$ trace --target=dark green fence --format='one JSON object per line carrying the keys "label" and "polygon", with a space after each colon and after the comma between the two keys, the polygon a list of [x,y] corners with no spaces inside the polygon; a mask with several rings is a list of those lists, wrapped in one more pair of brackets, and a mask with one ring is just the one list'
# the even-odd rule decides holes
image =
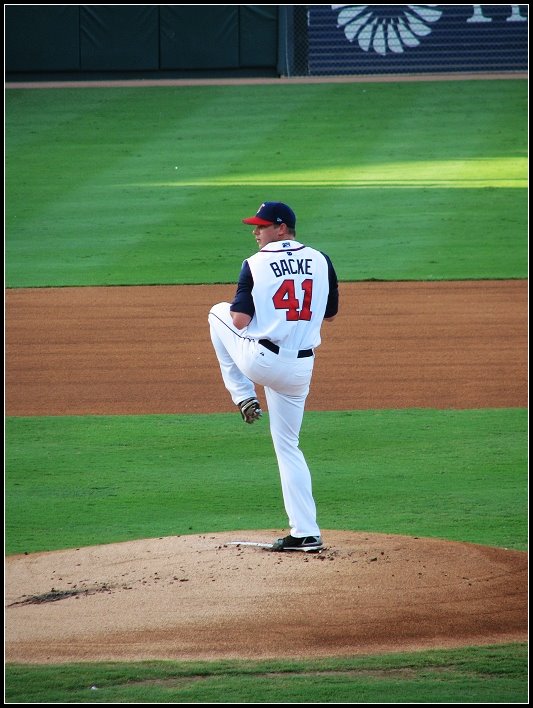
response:
{"label": "dark green fence", "polygon": [[246,70],[257,74],[278,75],[279,17],[283,9],[277,6],[227,6],[135,5],[71,6],[8,5],[5,9],[5,52],[7,73],[159,72],[232,71]]}

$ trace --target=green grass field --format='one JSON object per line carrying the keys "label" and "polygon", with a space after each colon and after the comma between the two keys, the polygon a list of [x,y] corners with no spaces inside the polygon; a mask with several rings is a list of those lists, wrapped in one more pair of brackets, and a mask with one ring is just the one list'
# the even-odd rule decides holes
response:
{"label": "green grass field", "polygon": [[299,238],[329,253],[338,266],[340,280],[389,279],[523,278],[527,276],[527,82],[521,80],[412,83],[109,89],[11,90],[6,93],[6,279],[9,287],[40,286],[233,282],[251,246],[250,229],[240,223],[266,199],[285,201],[295,208]]}
{"label": "green grass field", "polygon": [[[279,478],[266,418],[260,425],[244,426],[236,414],[193,416],[110,416],[9,418],[7,424],[6,490],[9,501],[6,511],[6,549],[8,553],[31,552],[164,536],[286,525],[279,485]],[[307,412],[300,441],[313,472],[314,489],[323,528],[370,531],[446,538],[524,550],[527,544],[527,412],[523,409],[440,411],[418,409],[398,411]],[[243,458],[242,449],[253,445],[253,458]]]}
{"label": "green grass field", "polygon": [[40,703],[52,702],[77,703],[456,703],[527,703],[527,646],[519,644],[456,650],[446,650],[341,659],[323,659],[319,661],[237,662],[148,662],[129,664],[97,664],[62,666],[7,666],[7,703],[25,702]]}
{"label": "green grass field", "polygon": [[[527,80],[205,87],[99,88],[5,91],[6,205],[5,275],[7,287],[235,282],[242,260],[255,250],[249,228],[240,223],[266,199],[287,201],[298,215],[298,237],[332,256],[341,281],[372,279],[410,280],[526,278],[528,273],[527,122]],[[235,416],[11,417],[6,418],[6,554],[185,533],[285,526],[276,467],[267,427],[249,429]],[[311,467],[322,527],[440,537],[524,550],[527,546],[527,412],[524,408],[468,411],[353,411],[306,414],[301,441]],[[527,702],[527,649],[524,644],[310,662],[162,662],[6,667],[6,701],[15,702],[356,702]],[[253,434],[254,458],[263,474],[252,474],[232,444]],[[235,504],[235,485],[246,485],[246,504]],[[205,499],[213,476],[217,481],[218,497]]]}

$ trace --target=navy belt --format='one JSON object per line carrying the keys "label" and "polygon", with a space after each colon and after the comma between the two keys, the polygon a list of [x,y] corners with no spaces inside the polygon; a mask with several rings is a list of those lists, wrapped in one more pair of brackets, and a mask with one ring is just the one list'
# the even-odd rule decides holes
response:
{"label": "navy belt", "polygon": [[[280,347],[269,340],[265,339],[261,339],[258,344],[260,344],[275,354],[279,354]],[[313,349],[302,350],[298,351],[297,358],[303,358],[313,356]]]}

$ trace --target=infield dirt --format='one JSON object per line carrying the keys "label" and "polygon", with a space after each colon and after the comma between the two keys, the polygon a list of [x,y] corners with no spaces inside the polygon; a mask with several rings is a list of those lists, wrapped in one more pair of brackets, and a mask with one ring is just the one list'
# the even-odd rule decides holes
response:
{"label": "infield dirt", "polygon": [[[63,415],[225,412],[235,410],[222,384],[209,336],[207,316],[213,303],[234,298],[234,286],[186,286],[124,287],[9,289],[6,296],[6,403],[8,415]],[[527,280],[503,281],[389,282],[341,283],[341,310],[335,321],[322,325],[323,342],[318,351],[307,409],[313,410],[339,410],[422,407],[458,409],[527,406]]]}

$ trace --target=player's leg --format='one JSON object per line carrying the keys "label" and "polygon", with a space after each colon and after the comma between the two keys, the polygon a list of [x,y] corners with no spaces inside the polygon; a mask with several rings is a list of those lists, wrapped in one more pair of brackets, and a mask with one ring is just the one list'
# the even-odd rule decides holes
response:
{"label": "player's leg", "polygon": [[250,341],[245,339],[233,325],[230,313],[230,303],[220,303],[212,307],[208,318],[210,326],[211,339],[219,364],[224,384],[229,392],[234,403],[238,405],[243,401],[256,396],[254,383],[244,374],[241,368],[244,364]]}
{"label": "player's leg", "polygon": [[320,536],[320,531],[316,519],[316,505],[313,497],[311,475],[303,453],[299,448],[299,436],[303,418],[306,395],[290,396],[278,392],[269,387],[265,387],[269,413],[270,427],[279,469],[285,509],[288,516],[292,537]]}

